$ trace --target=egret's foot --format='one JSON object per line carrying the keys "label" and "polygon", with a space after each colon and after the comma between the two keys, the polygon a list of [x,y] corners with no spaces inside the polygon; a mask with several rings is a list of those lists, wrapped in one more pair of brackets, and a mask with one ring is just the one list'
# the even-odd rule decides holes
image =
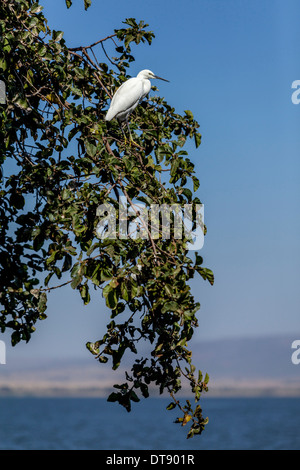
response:
{"label": "egret's foot", "polygon": [[138,144],[131,138],[129,141],[129,145],[131,146],[131,145],[139,148],[142,149],[142,147]]}
{"label": "egret's foot", "polygon": [[125,135],[124,137],[124,146],[127,147],[127,146],[129,147],[133,146],[141,149],[143,148],[131,138],[133,137],[127,138]]}

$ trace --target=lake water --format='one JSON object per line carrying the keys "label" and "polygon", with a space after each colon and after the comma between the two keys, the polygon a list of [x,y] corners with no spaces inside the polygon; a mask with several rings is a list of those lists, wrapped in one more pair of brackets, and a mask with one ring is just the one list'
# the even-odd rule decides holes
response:
{"label": "lake water", "polygon": [[121,406],[115,403],[108,403],[106,399],[88,398],[0,398],[0,450],[145,450],[231,450],[246,449],[255,450],[266,449],[300,450],[299,422],[300,418],[300,398],[211,398],[202,400],[203,414],[209,417],[210,421],[202,435],[186,440],[186,429],[172,422],[178,417],[176,410],[168,411],[164,409],[171,400],[158,398],[146,399],[134,405],[131,413],[127,413]]}

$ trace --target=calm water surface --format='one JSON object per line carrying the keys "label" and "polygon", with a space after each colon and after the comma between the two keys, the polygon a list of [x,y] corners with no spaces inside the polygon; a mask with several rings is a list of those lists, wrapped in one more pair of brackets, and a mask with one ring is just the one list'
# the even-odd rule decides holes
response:
{"label": "calm water surface", "polygon": [[37,450],[98,450],[149,450],[246,449],[269,449],[300,450],[299,420],[300,416],[300,399],[288,398],[260,398],[228,399],[211,398],[202,400],[203,414],[210,417],[210,421],[202,435],[189,440],[186,439],[186,430],[179,425],[173,423],[177,416],[176,410],[166,412],[165,408],[170,400],[157,398],[144,400],[134,405],[132,412],[128,413],[115,403],[108,403],[105,399],[79,398],[0,398],[0,449]]}

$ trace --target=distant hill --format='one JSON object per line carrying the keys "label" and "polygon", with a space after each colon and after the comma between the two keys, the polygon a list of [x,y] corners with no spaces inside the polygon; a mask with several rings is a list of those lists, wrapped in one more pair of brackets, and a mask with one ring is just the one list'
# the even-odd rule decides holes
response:
{"label": "distant hill", "polygon": [[292,342],[298,338],[294,335],[287,335],[283,336],[252,338],[244,338],[224,339],[217,341],[204,342],[193,345],[193,361],[198,363],[202,367],[201,363],[214,375],[219,378],[231,377],[236,379],[241,378],[254,379],[261,378],[284,379],[295,380],[300,379],[300,364],[297,368],[292,362],[291,357],[294,350],[291,347]]}
{"label": "distant hill", "polygon": [[300,366],[292,363],[291,357],[294,350],[291,347],[293,340],[298,339],[296,335],[275,336],[254,338],[243,338],[223,339],[218,341],[197,343],[193,345],[193,363],[204,372],[209,372],[211,388],[211,394],[222,395],[249,395],[294,396],[300,396]]}
{"label": "distant hill", "polygon": [[[204,373],[208,372],[210,379],[208,396],[256,396],[260,395],[277,396],[300,396],[300,365],[294,365],[291,360],[292,350],[291,345],[294,339],[299,339],[294,335],[272,337],[223,339],[216,341],[206,341],[192,344],[194,365]],[[58,359],[32,358],[24,362],[13,360],[7,360],[7,365],[0,365],[0,395],[74,396],[106,396],[111,391],[114,384],[125,380],[123,368],[113,372],[108,364],[100,364],[89,355],[85,358],[75,359],[62,358]]]}

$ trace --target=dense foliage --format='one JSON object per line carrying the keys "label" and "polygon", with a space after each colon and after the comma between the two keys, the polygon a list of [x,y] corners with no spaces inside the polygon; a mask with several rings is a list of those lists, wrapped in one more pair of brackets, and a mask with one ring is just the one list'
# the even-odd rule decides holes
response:
{"label": "dense foliage", "polygon": [[[206,423],[199,402],[201,392],[207,390],[208,376],[203,377],[192,363],[188,344],[197,325],[196,314],[200,306],[191,293],[189,281],[197,273],[213,285],[213,273],[203,266],[200,254],[188,251],[188,236],[176,238],[172,230],[169,238],[151,236],[148,222],[144,228],[148,237],[100,237],[97,230],[101,213],[96,210],[106,204],[118,210],[121,196],[133,222],[137,215],[136,202],[148,208],[152,205],[200,204],[194,193],[199,187],[193,164],[183,148],[187,138],[193,139],[197,148],[202,138],[191,110],[180,115],[161,97],[153,94],[136,109],[131,118],[130,124],[136,145],[128,145],[117,121],[105,122],[104,117],[114,90],[129,76],[128,70],[133,59],[132,44],[151,43],[154,36],[144,23],[131,18],[124,21],[124,27],[90,45],[69,49],[61,32],[50,29],[39,2],[28,0],[2,0],[0,7],[0,79],[7,85],[6,105],[0,105],[0,163],[1,167],[0,212],[0,331],[10,329],[13,346],[22,340],[29,341],[38,321],[46,318],[47,296],[53,289],[70,287],[79,293],[84,304],[89,304],[91,294],[104,296],[110,316],[105,334],[99,340],[95,338],[86,346],[101,363],[111,360],[113,369],[117,369],[125,352],[132,352],[132,369],[127,371],[124,384],[116,385],[108,400],[120,402],[129,412],[132,402],[148,396],[152,385],[171,395],[170,409],[177,408],[181,411],[177,422],[189,425],[188,437],[201,433]],[[185,377],[198,403],[194,408],[188,399],[183,405],[177,397]],[[139,354],[139,344],[150,344],[151,352],[145,357]],[[110,43],[115,47],[115,57],[110,57],[106,46]],[[87,0],[83,3],[87,10],[91,2]],[[66,0],[68,9],[73,2]],[[121,222],[117,218],[116,231]]]}

